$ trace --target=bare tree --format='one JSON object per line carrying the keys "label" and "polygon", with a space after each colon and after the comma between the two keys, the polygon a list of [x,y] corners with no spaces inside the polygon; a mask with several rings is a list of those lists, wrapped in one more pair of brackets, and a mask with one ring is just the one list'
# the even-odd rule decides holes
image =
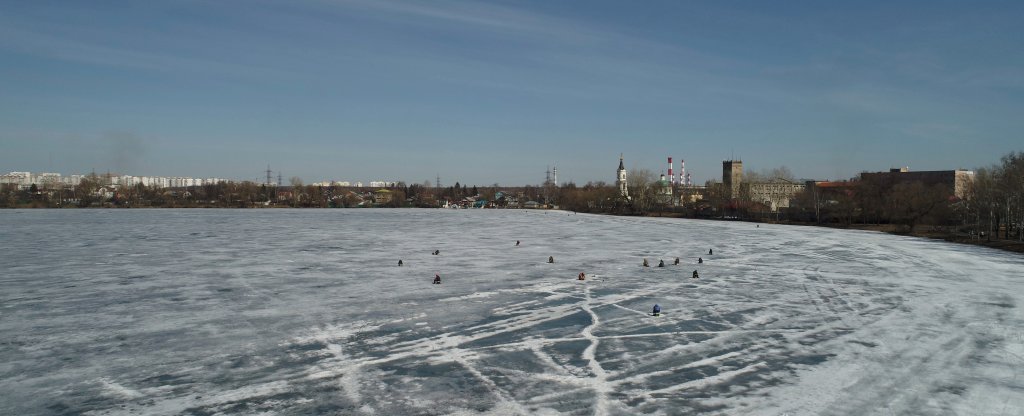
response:
{"label": "bare tree", "polygon": [[301,178],[296,176],[297,177],[291,177],[289,180],[291,186],[292,194],[292,206],[296,208],[302,199],[303,187],[303,182]]}
{"label": "bare tree", "polygon": [[705,191],[704,200],[708,207],[715,211],[715,215],[722,215],[728,209],[732,199],[731,196],[731,190],[723,183],[717,180],[708,180],[705,184]]}
{"label": "bare tree", "polygon": [[781,166],[770,170],[767,175],[773,181],[782,181],[791,182],[795,181],[795,177],[787,166]]}
{"label": "bare tree", "polygon": [[752,183],[765,182],[768,177],[766,173],[760,172],[756,172],[751,170],[743,171],[742,182],[748,183]]}
{"label": "bare tree", "polygon": [[405,206],[406,202],[406,194],[403,190],[396,189],[391,192],[391,196],[389,200],[384,204],[385,207],[396,208],[400,208]]}
{"label": "bare tree", "polygon": [[1024,152],[1011,152],[1003,157],[999,178],[999,189],[1004,194],[1002,198],[1004,202],[1006,215],[1006,225],[1004,237],[1010,239],[1010,231],[1015,231],[1019,241],[1024,241]]}
{"label": "bare tree", "polygon": [[948,204],[949,196],[945,188],[941,185],[927,186],[918,181],[899,183],[893,186],[888,196],[888,216],[892,222],[903,225],[908,233],[912,233],[917,225],[924,219],[932,215],[943,206]]}
{"label": "bare tree", "polygon": [[101,187],[102,179],[94,173],[91,173],[83,178],[75,188],[74,193],[79,202],[79,206],[89,206],[96,200],[95,195]]}
{"label": "bare tree", "polygon": [[627,184],[632,205],[639,213],[646,213],[655,202],[656,190],[654,189],[655,181],[655,177],[652,172],[646,169],[634,169],[629,171],[627,178]]}

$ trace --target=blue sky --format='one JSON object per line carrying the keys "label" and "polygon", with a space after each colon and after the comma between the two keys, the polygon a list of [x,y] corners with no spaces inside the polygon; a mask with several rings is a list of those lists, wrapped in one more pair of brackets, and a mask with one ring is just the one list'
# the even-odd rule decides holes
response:
{"label": "blue sky", "polygon": [[0,171],[117,172],[141,175],[184,175],[256,180],[267,167],[306,180],[401,180],[418,183],[440,175],[443,183],[520,185],[541,183],[546,167],[557,163],[560,180],[612,182],[621,152],[628,167],[664,171],[666,157],[684,159],[697,182],[720,177],[722,160],[735,156],[753,171],[785,166],[803,178],[845,179],[862,171],[909,165],[912,170],[975,168],[991,164],[1008,151],[1024,149],[1024,2],[618,1],[502,1],[498,2],[353,0],[229,1],[0,1]]}

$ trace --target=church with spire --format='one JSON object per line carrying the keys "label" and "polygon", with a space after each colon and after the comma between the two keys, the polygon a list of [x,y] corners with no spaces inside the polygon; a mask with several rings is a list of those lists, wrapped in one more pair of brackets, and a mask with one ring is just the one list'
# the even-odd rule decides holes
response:
{"label": "church with spire", "polygon": [[628,189],[626,177],[626,170],[624,166],[622,153],[620,156],[620,161],[617,172],[617,177],[616,184],[620,192],[621,196],[628,199],[629,197],[628,193]]}

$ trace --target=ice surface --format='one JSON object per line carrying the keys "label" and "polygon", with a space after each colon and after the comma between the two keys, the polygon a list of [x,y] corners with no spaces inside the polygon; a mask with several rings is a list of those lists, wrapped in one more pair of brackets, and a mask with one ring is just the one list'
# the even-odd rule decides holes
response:
{"label": "ice surface", "polygon": [[[739,414],[786,415],[911,414],[1024,415],[1024,259],[1018,255],[976,247],[864,232],[742,223],[577,215],[565,212],[470,210],[0,210],[0,414],[494,414]],[[664,258],[667,267],[640,267],[644,257],[653,265]],[[655,302],[663,306],[664,316],[648,315]],[[430,284],[435,272],[443,277],[443,285]]]}

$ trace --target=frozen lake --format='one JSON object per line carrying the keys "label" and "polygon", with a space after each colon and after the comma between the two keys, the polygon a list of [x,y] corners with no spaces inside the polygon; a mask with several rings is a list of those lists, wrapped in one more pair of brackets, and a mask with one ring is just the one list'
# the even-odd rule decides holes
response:
{"label": "frozen lake", "polygon": [[[903,414],[1024,415],[1024,257],[1011,253],[877,233],[743,223],[574,215],[563,212],[460,210],[193,210],[0,210],[0,414],[351,414],[384,415],[454,414],[533,415],[718,414],[801,415]],[[648,315],[655,302],[665,309],[662,317]],[[436,272],[444,284],[430,284]]]}

